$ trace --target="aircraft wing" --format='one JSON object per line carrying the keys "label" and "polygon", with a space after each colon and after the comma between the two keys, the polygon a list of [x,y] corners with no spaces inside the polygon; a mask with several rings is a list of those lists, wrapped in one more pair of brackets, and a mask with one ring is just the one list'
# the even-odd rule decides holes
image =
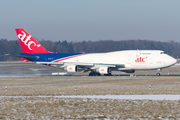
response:
{"label": "aircraft wing", "polygon": [[106,67],[111,67],[124,68],[125,66],[125,64],[111,64],[97,63],[87,63],[73,62],[47,62],[49,63],[45,62],[37,62],[37,64],[41,64],[54,65],[66,65],[64,66],[72,65],[76,65],[81,68],[82,66],[82,68],[91,67],[103,67],[101,66]]}
{"label": "aircraft wing", "polygon": [[36,64],[42,64],[56,67],[57,68],[69,70],[67,69],[70,67],[75,69],[77,66],[79,72],[80,71],[87,72],[89,71],[101,68],[112,68],[116,69],[121,68],[125,68],[125,64],[112,64],[96,63],[88,63],[72,62],[48,62],[50,63],[44,62],[39,62]]}

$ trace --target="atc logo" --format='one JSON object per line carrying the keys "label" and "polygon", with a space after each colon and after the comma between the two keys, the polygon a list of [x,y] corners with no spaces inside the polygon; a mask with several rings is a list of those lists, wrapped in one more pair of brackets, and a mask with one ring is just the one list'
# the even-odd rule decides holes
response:
{"label": "atc logo", "polygon": [[33,44],[35,46],[40,47],[40,45],[36,45],[36,43],[35,42],[31,40],[31,35],[30,35],[26,37],[26,33],[23,31],[20,32],[24,34],[18,34],[18,38],[27,46],[29,50],[32,50],[31,45]]}
{"label": "atc logo", "polygon": [[106,69],[101,69],[101,72],[104,72],[105,70]]}
{"label": "atc logo", "polygon": [[147,57],[138,57],[140,58],[136,58],[135,62],[138,63],[145,63],[145,59],[147,59]]}
{"label": "atc logo", "polygon": [[73,68],[71,67],[69,67],[69,70],[73,70]]}

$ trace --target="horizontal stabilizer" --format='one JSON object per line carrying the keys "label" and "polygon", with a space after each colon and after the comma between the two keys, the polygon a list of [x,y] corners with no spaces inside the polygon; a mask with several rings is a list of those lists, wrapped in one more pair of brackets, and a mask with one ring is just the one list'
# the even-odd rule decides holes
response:
{"label": "horizontal stabilizer", "polygon": [[26,63],[28,62],[32,62],[24,58],[21,58],[22,61]]}
{"label": "horizontal stabilizer", "polygon": [[34,60],[35,59],[40,58],[37,56],[28,56],[16,55],[4,54],[7,56],[17,57],[24,58],[30,61]]}

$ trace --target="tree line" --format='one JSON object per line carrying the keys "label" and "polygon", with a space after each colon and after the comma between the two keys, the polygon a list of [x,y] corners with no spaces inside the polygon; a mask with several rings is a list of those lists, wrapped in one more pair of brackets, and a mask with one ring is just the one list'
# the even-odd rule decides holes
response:
{"label": "tree line", "polygon": [[[48,51],[60,53],[83,53],[81,52],[88,53],[92,53],[107,52],[123,50],[138,50],[136,49],[143,50],[162,50],[166,52],[168,54],[176,58],[180,58],[180,43],[172,41],[166,42],[155,41],[147,40],[121,40],[117,41],[111,40],[89,41],[73,42],[67,42],[66,40],[62,41],[58,41],[42,40],[43,41],[38,41],[41,45],[45,47]],[[14,40],[0,39],[0,61],[4,61],[19,60],[21,59],[15,57],[3,56],[6,54],[18,55],[23,52],[22,51],[20,44],[18,40]]]}

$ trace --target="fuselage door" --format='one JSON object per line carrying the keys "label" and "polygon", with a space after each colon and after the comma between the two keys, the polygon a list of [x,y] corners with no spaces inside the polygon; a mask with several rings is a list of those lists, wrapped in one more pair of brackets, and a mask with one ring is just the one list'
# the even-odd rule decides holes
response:
{"label": "fuselage door", "polygon": [[136,56],[137,57],[139,57],[141,55],[141,51],[137,49]]}

